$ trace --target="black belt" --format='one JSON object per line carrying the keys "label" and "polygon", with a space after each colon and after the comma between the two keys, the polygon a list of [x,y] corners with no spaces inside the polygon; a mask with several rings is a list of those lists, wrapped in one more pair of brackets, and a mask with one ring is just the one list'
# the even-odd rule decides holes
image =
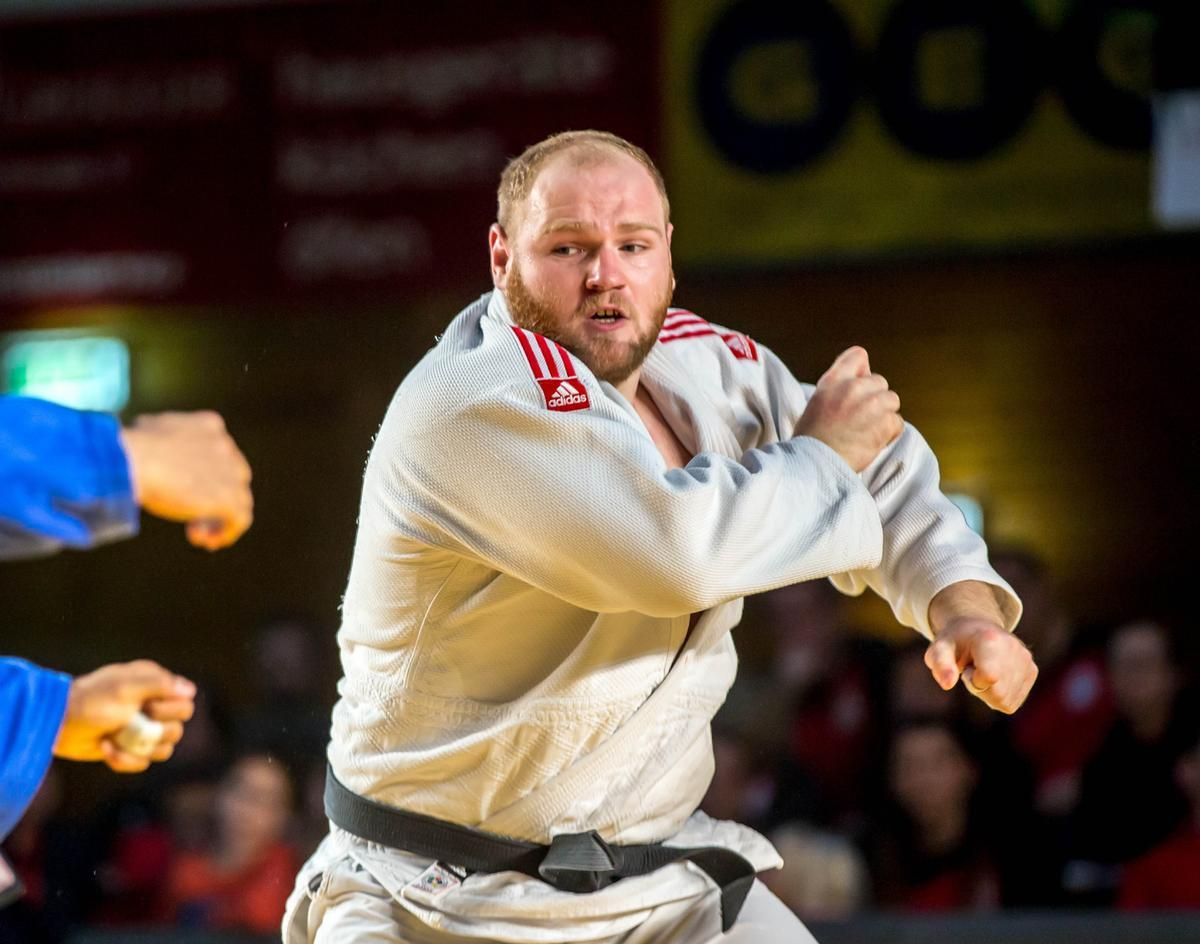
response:
{"label": "black belt", "polygon": [[673,862],[690,861],[707,874],[721,890],[722,931],[727,931],[733,924],[755,879],[755,868],[739,854],[721,847],[675,848],[658,843],[622,845],[606,843],[595,831],[555,835],[549,845],[513,839],[383,804],[353,793],[328,769],[323,803],[328,817],[336,826],[360,838],[414,854],[460,866],[472,872],[516,871],[540,879],[561,890],[576,893],[594,892],[621,878],[647,874]]}

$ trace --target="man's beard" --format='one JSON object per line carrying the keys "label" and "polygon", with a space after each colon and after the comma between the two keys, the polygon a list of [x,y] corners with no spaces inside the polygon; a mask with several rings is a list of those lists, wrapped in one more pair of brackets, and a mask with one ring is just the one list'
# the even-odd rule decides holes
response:
{"label": "man's beard", "polygon": [[[660,297],[651,306],[651,319],[646,331],[631,342],[611,340],[602,334],[588,333],[586,327],[576,333],[568,333],[573,326],[580,325],[604,304],[606,293],[597,293],[584,309],[572,313],[565,326],[560,326],[549,304],[533,295],[514,260],[504,292],[514,323],[557,342],[585,363],[598,379],[614,384],[624,381],[640,367],[654,345],[664,322],[672,294],[671,280],[666,284]],[[621,309],[628,310],[628,304],[623,304]]]}

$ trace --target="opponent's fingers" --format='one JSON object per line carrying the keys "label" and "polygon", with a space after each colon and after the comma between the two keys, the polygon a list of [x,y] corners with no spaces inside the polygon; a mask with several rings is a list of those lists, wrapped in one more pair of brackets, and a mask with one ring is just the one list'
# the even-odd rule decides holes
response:
{"label": "opponent's fingers", "polygon": [[142,709],[144,714],[149,718],[156,721],[167,723],[180,723],[188,720],[193,716],[195,705],[191,698],[161,698],[147,702]]}
{"label": "opponent's fingers", "polygon": [[223,432],[227,429],[223,419],[220,413],[210,410],[195,411],[195,417],[198,424],[215,432]]}
{"label": "opponent's fingers", "polygon": [[957,660],[956,648],[953,642],[945,639],[935,641],[926,649],[924,660],[935,680],[943,690],[948,691],[954,687],[960,675],[960,670]]}
{"label": "opponent's fingers", "polygon": [[215,538],[217,549],[227,547],[235,543],[249,528],[252,522],[252,512],[248,505],[234,509],[222,519],[220,528]]}
{"label": "opponent's fingers", "polygon": [[222,549],[235,543],[249,528],[253,519],[251,503],[247,502],[242,505],[229,510],[218,516],[198,519],[188,522],[186,529],[187,539],[195,546],[212,551]]}
{"label": "opponent's fingers", "polygon": [[235,446],[235,450],[237,454],[237,468],[238,480],[240,484],[247,486],[252,482],[253,476],[253,471],[248,461],[243,453]]}
{"label": "opponent's fingers", "polygon": [[194,698],[196,690],[195,684],[186,678],[176,675],[152,660],[141,659],[122,665],[116,665],[111,668],[116,686],[116,694],[124,703],[140,705],[153,699]]}
{"label": "opponent's fingers", "polygon": [[168,721],[163,723],[159,744],[164,744],[175,745],[181,740],[184,733],[184,726],[182,722],[178,721]]}
{"label": "opponent's fingers", "polygon": [[865,349],[856,345],[847,349],[840,354],[818,381],[818,385],[827,384],[842,380],[868,376],[870,372],[869,358]]}
{"label": "opponent's fingers", "polygon": [[168,411],[150,414],[142,414],[134,418],[130,426],[146,428],[198,430],[221,435],[227,430],[222,415],[212,410],[198,410],[196,411]]}
{"label": "opponent's fingers", "polygon": [[218,470],[223,466],[224,470],[232,480],[241,485],[246,485],[252,481],[252,471],[247,459],[232,437],[222,432],[215,450],[222,464],[217,466]]}
{"label": "opponent's fingers", "polygon": [[182,738],[183,732],[183,725],[179,722],[169,722],[164,724],[162,736],[149,755],[150,760],[154,762],[161,762],[170,758],[173,754],[176,746]]}
{"label": "opponent's fingers", "polygon": [[190,521],[185,525],[185,533],[188,541],[195,546],[210,551],[218,550],[222,546],[220,542],[223,526],[217,519],[207,518]]}
{"label": "opponent's fingers", "polygon": [[110,738],[104,738],[100,745],[104,762],[113,770],[120,773],[138,773],[147,769],[151,761],[149,757],[145,757],[122,750]]}

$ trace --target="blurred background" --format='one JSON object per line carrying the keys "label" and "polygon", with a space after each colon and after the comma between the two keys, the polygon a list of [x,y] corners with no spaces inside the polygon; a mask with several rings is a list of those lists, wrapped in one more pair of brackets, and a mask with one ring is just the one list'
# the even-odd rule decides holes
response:
{"label": "blurred background", "polygon": [[864,344],[940,457],[944,481],[1028,606],[1022,630],[1044,670],[1033,700],[1013,720],[987,716],[931,681],[911,637],[877,599],[844,600],[815,584],[752,599],[737,635],[743,670],[717,725],[718,772],[705,807],[770,831],[790,862],[771,882],[829,940],[1199,940],[1200,917],[1144,910],[1200,906],[1200,730],[1193,707],[1198,441],[1194,374],[1200,347],[1200,29],[1191,0],[663,0],[605,5],[175,0],[0,0],[0,389],[122,414],[208,407],[220,411],[255,469],[256,524],[233,549],[212,556],[189,547],[177,528],[147,519],[138,541],[0,568],[1,651],[72,671],[146,655],[200,681],[204,704],[173,762],[139,779],[58,763],[35,807],[4,847],[31,889],[24,903],[0,913],[0,941],[128,940],[143,927],[260,932],[274,927],[296,865],[321,835],[320,770],[337,669],[333,637],[351,553],[364,460],[394,388],[457,311],[489,287],[485,235],[503,162],[546,134],[569,128],[604,127],[645,146],[664,168],[675,225],[676,304],[754,336],[810,381],[847,345]]}

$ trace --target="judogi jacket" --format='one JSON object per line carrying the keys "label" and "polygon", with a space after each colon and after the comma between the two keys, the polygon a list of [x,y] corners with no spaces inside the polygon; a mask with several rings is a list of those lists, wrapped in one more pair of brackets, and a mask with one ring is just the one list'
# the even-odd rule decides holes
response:
{"label": "judogi jacket", "polygon": [[[781,863],[766,839],[739,824],[715,822],[696,810],[714,772],[709,723],[734,679],[737,659],[730,630],[740,619],[743,595],[826,576],[846,593],[874,589],[889,601],[899,621],[928,636],[927,606],[937,592],[955,581],[980,580],[1002,589],[1007,626],[1015,625],[1021,604],[987,563],[985,545],[938,489],[937,460],[912,426],[860,476],[821,441],[792,434],[813,388],[799,383],[769,349],[686,311],[671,311],[640,379],[693,459],[683,468],[669,469],[629,401],[559,345],[514,325],[503,296],[496,291],[467,307],[400,385],[377,436],[366,470],[358,533],[338,637],[343,670],[328,757],[338,778],[352,790],[381,802],[514,837],[547,843],[555,833],[596,830],[608,841],[728,846],[763,870]],[[590,939],[637,925],[654,905],[706,893],[705,876],[681,863],[580,896],[514,873],[474,874],[453,890],[431,893],[411,881],[428,863],[336,832],[309,865],[309,875],[331,856],[350,853],[410,910],[447,931],[513,940]]]}
{"label": "judogi jacket", "polygon": [[[0,396],[0,560],[51,553],[64,545],[84,547],[136,533],[139,515],[115,418],[103,414],[77,411],[31,397]],[[52,750],[65,712],[70,676],[16,659],[0,659],[0,839],[12,829],[32,799],[52,760]]]}
{"label": "judogi jacket", "polygon": [[0,838],[7,836],[23,814],[40,785],[50,764],[54,744],[65,713],[71,679],[69,675],[39,667],[20,659],[0,657]]}
{"label": "judogi jacket", "polygon": [[114,417],[101,413],[76,410],[31,397],[5,396],[0,397],[0,559],[24,558],[52,553],[63,547],[86,548],[137,534],[140,513],[132,491],[128,462],[119,439],[119,425]]}

